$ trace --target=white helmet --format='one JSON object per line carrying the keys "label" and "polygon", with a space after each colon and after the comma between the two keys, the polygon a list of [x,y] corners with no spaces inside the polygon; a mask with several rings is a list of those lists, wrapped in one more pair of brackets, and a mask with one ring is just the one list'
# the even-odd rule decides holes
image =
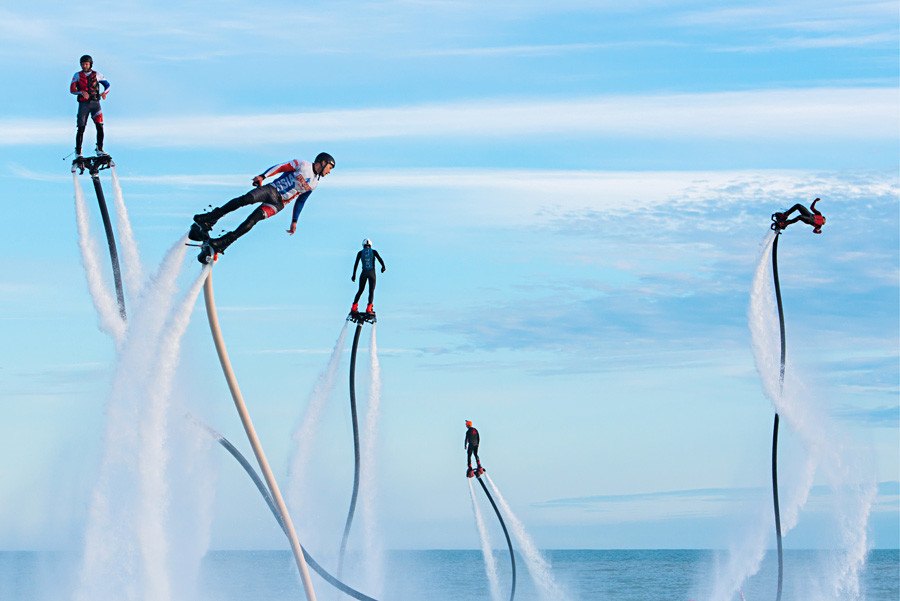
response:
{"label": "white helmet", "polygon": [[362,242],[362,245],[363,247],[368,246],[372,246],[372,243],[370,239],[369,238],[365,238]]}

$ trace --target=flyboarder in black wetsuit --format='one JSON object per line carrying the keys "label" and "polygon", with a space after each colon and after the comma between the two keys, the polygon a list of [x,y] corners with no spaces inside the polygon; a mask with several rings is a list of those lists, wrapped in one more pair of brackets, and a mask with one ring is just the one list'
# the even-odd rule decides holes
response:
{"label": "flyboarder in black wetsuit", "polygon": [[[815,208],[816,203],[821,199],[817,198],[812,203],[808,210],[804,205],[796,204],[787,211],[783,213],[776,213],[772,215],[773,224],[772,229],[776,231],[784,230],[789,225],[801,221],[814,227],[813,232],[817,234],[823,233],[821,229],[827,219]],[[790,219],[787,218],[795,211],[799,213],[797,217]]]}
{"label": "flyboarder in black wetsuit", "polygon": [[367,283],[369,288],[368,295],[368,304],[366,310],[366,314],[374,314],[373,304],[374,290],[376,283],[375,259],[381,263],[381,272],[384,273],[386,268],[382,259],[377,251],[371,248],[372,244],[370,239],[367,238],[362,241],[363,249],[357,254],[354,266],[351,281],[356,281],[356,270],[360,263],[362,263],[362,270],[360,274],[360,278],[359,287],[354,299],[351,309],[351,313],[358,313],[358,302]]}
{"label": "flyboarder in black wetsuit", "polygon": [[[478,449],[480,442],[480,436],[477,430],[473,426],[471,421],[465,421],[467,428],[464,445],[467,451],[467,462],[468,468],[467,473],[467,477],[479,476],[485,472],[480,463],[480,459],[478,455]],[[473,455],[475,456],[477,469],[473,471],[471,464],[471,459]]]}

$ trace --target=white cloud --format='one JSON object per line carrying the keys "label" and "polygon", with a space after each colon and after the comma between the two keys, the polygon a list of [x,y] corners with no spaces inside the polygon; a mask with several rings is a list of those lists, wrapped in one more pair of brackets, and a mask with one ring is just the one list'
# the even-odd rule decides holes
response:
{"label": "white cloud", "polygon": [[[322,190],[376,190],[391,195],[394,209],[415,203],[406,216],[430,218],[438,211],[448,224],[456,220],[469,224],[474,216],[481,220],[501,219],[506,224],[533,225],[551,220],[590,216],[605,211],[621,217],[650,210],[719,203],[723,206],[738,203],[749,208],[760,202],[773,207],[787,199],[810,199],[820,196],[830,203],[853,202],[864,199],[897,197],[900,193],[894,173],[880,172],[830,172],[795,170],[662,171],[589,171],[498,169],[411,169],[398,167],[390,170],[337,170],[321,184]],[[249,187],[248,174],[161,174],[120,176],[121,182],[180,187]],[[68,181],[71,176],[39,173],[16,166],[12,169],[19,177],[42,181]],[[415,191],[428,191],[429,203],[424,206]]]}
{"label": "white cloud", "polygon": [[[236,145],[421,137],[467,138],[472,139],[557,135],[584,138],[597,136],[646,139],[771,140],[792,140],[801,135],[805,140],[896,139],[900,121],[896,108],[900,97],[897,90],[886,86],[845,89],[827,88],[686,94],[618,96],[581,99],[520,101],[475,100],[442,104],[254,115],[204,115],[119,119],[113,125],[118,145],[205,148]],[[0,127],[5,133],[0,144],[7,146],[55,144],[72,136],[70,120],[12,119],[0,120]]]}

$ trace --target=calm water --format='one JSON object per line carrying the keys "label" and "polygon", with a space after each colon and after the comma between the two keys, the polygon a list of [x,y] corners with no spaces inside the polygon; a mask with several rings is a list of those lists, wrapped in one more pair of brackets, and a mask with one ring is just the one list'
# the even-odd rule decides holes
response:
{"label": "calm water", "polygon": [[[711,582],[717,559],[716,552],[695,550],[573,551],[547,551],[554,579],[567,591],[570,600],[608,599],[612,601],[688,601],[696,596],[702,601],[702,589]],[[380,599],[399,601],[416,600],[454,600],[491,601],[480,551],[396,551],[387,554],[386,591]],[[295,601],[303,598],[290,551],[218,551],[207,554],[200,575],[198,601]],[[66,600],[71,576],[62,565],[72,565],[59,555],[17,552],[0,552],[0,600],[31,601]],[[900,553],[896,550],[876,550],[871,552],[861,582],[863,597],[869,601],[898,601],[900,597]],[[823,555],[810,551],[786,551],[784,601],[813,601],[815,596],[807,586],[823,568]],[[746,601],[774,600],[776,568],[773,555],[769,555],[758,575],[748,582],[743,591]],[[540,598],[522,557],[517,557],[517,601],[536,601]],[[496,554],[499,567],[502,597],[508,599],[510,579],[508,554],[504,551]],[[314,576],[314,583],[319,601],[348,599]],[[352,585],[353,576],[349,569],[345,579]],[[175,592],[173,601],[180,601],[186,598]]]}

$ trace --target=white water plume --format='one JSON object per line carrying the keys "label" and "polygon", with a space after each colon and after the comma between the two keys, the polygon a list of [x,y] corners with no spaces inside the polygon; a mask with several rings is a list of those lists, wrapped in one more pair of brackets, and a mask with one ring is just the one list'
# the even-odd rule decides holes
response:
{"label": "white water plume", "polygon": [[376,342],[376,327],[372,325],[369,346],[370,370],[370,386],[369,401],[362,432],[361,457],[360,508],[363,534],[364,561],[363,568],[365,585],[377,596],[381,596],[384,588],[384,551],[377,528],[377,501],[376,466],[378,431],[380,416],[381,390],[381,375]]}
{"label": "white water plume", "polygon": [[511,533],[516,540],[530,575],[542,598],[551,601],[563,601],[569,598],[568,595],[553,577],[550,565],[540,552],[534,542],[528,534],[520,520],[516,517],[489,475],[485,474],[481,477],[487,480],[494,494],[495,500],[501,509],[505,517]]}
{"label": "white water plume", "polygon": [[487,530],[482,514],[478,506],[471,478],[467,478],[468,486],[475,520],[480,539],[481,547],[485,565],[485,570],[489,585],[492,601],[501,601],[501,596],[498,571],[496,562]]}
{"label": "white water plume", "polygon": [[[854,601],[860,598],[859,580],[868,549],[866,528],[875,493],[875,479],[867,462],[850,451],[844,435],[829,418],[827,407],[815,392],[808,389],[802,376],[790,361],[786,360],[783,382],[781,376],[781,335],[773,279],[772,256],[776,234],[772,232],[765,239],[752,284],[748,317],[755,360],[764,393],[770,400],[781,421],[799,440],[805,453],[799,473],[779,476],[781,531],[783,536],[796,526],[810,495],[817,472],[821,472],[829,483],[835,505],[835,543],[838,548],[816,578],[816,591],[808,593],[810,599]],[[759,570],[762,557],[771,538],[772,525],[770,509],[769,519],[743,540],[738,550],[734,551],[723,569],[718,571],[712,589],[712,601],[728,601],[739,591],[745,581]]]}
{"label": "white water plume", "polygon": [[90,236],[90,219],[83,190],[77,174],[73,173],[76,219],[82,262],[85,270],[89,291],[100,321],[100,329],[111,336],[119,345],[124,337],[126,325],[120,314],[117,301],[104,282],[102,274],[96,240]]}
{"label": "white water plume", "polygon": [[110,169],[113,186],[116,222],[122,254],[124,269],[124,284],[134,297],[140,294],[144,278],[142,266],[139,257],[138,248],[128,215],[121,186],[114,165]]}
{"label": "white water plume", "polygon": [[[173,311],[177,289],[175,283],[184,261],[186,248],[182,238],[173,245],[158,271],[143,288],[144,293],[132,309],[127,329],[121,337],[111,393],[107,405],[106,442],[98,481],[92,498],[86,534],[79,586],[74,595],[77,601],[103,601],[115,599],[167,601],[173,598],[171,580],[176,567],[172,562],[170,545],[177,532],[169,526],[169,446],[169,411],[172,383],[179,357],[180,343],[208,270],[204,269]],[[201,516],[194,515],[192,522],[203,521]]]}
{"label": "white water plume", "polygon": [[[173,378],[180,354],[180,343],[189,321],[192,310],[209,271],[206,266],[187,292],[162,332],[153,370],[155,377],[146,390],[146,407],[140,430],[140,464],[147,467],[141,471],[141,495],[139,540],[142,546],[146,573],[146,599],[170,599],[168,564],[169,551],[166,530],[166,520],[169,507],[167,469],[170,458],[168,440],[169,399]],[[186,248],[182,242],[181,248]]]}
{"label": "white water plume", "polygon": [[335,387],[336,375],[341,361],[348,323],[345,321],[333,348],[328,362],[324,370],[318,377],[314,386],[307,399],[304,415],[292,436],[295,445],[289,462],[287,496],[291,504],[297,511],[297,506],[302,505],[302,496],[306,489],[306,473],[326,402],[331,396]]}

